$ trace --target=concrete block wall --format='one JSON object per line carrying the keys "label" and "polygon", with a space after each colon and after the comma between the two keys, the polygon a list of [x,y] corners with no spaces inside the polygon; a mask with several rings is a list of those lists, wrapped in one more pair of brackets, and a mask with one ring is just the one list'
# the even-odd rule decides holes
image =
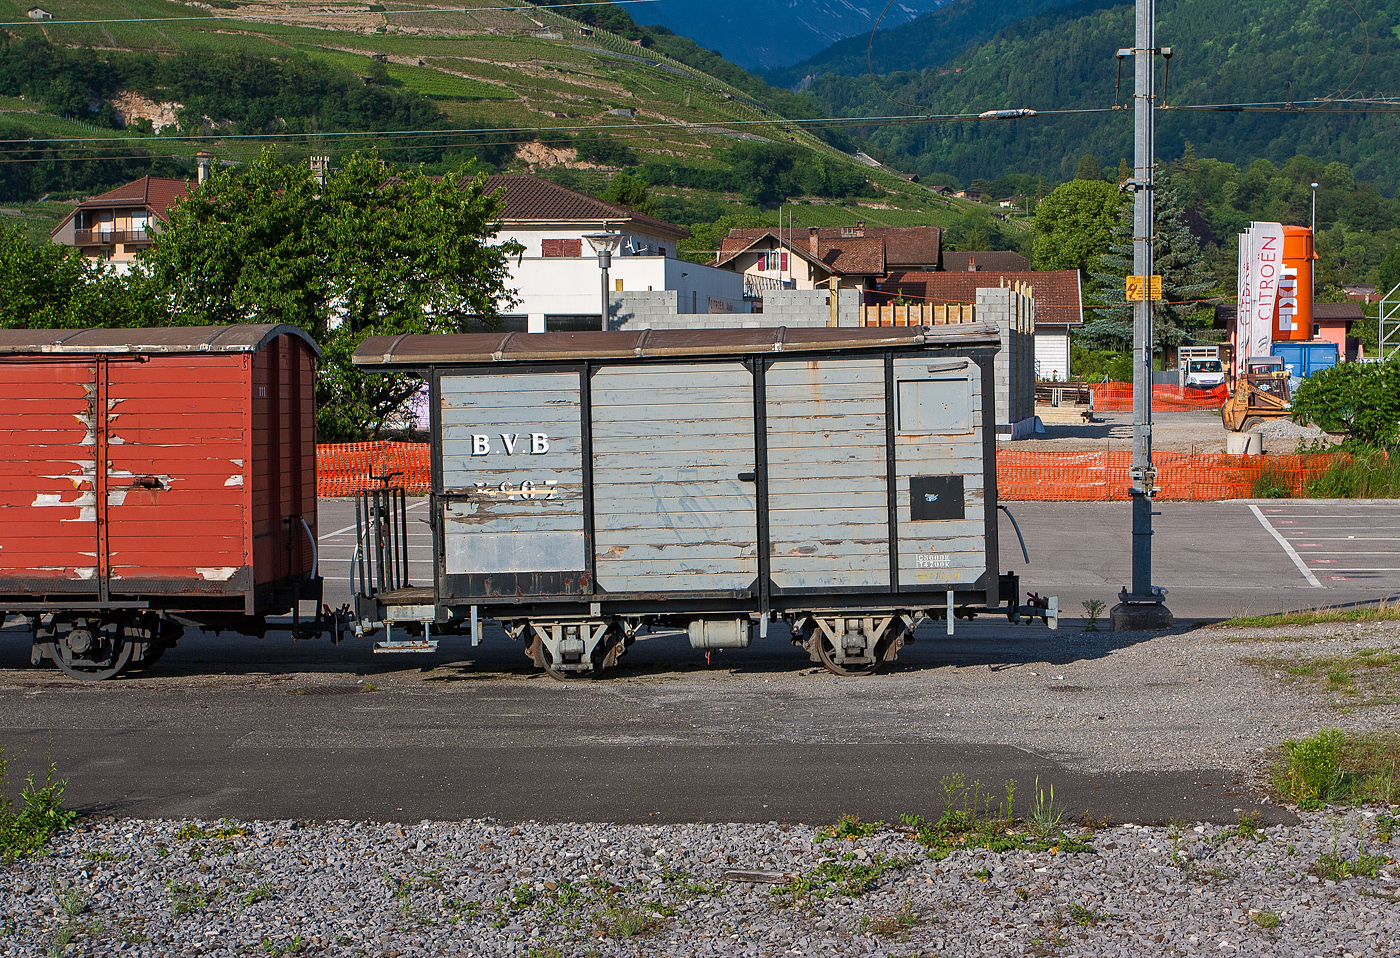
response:
{"label": "concrete block wall", "polygon": [[998,434],[1019,438],[1033,427],[1035,372],[1034,341],[1034,303],[1032,298],[1013,288],[982,288],[976,292],[976,317],[978,321],[996,322],[1001,331],[1001,348],[994,363],[995,405]]}
{"label": "concrete block wall", "polygon": [[[827,326],[830,319],[829,291],[825,290],[786,290],[765,292],[762,313],[680,313],[677,309],[677,293],[672,290],[655,291],[625,291],[614,294],[611,329],[685,329],[730,327],[739,328],[800,327]],[[840,326],[859,326],[860,290],[846,289],[839,291],[838,317]]]}

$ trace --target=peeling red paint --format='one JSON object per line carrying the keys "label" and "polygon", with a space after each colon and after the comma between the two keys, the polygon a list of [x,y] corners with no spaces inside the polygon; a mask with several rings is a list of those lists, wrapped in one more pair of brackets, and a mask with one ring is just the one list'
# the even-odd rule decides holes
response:
{"label": "peeling red paint", "polygon": [[276,335],[255,351],[197,351],[58,356],[39,354],[0,357],[0,595],[27,592],[17,584],[34,580],[69,580],[66,592],[136,593],[148,582],[164,594],[179,593],[183,581],[191,594],[207,594],[212,585],[248,592],[247,611],[252,613],[254,586],[310,573],[313,551],[297,515],[316,533],[313,347],[296,335]]}

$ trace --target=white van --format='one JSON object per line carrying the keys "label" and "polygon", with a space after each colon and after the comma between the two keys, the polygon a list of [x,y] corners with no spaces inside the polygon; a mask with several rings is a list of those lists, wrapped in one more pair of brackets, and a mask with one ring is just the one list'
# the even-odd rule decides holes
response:
{"label": "white van", "polygon": [[1181,387],[1200,389],[1211,389],[1224,384],[1226,380],[1226,374],[1219,353],[1219,346],[1183,346],[1178,348],[1179,380]]}

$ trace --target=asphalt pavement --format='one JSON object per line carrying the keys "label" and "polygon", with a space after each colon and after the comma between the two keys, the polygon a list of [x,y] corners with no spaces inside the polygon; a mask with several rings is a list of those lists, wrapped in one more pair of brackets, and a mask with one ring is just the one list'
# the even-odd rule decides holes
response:
{"label": "asphalt pavement", "polygon": [[[984,741],[940,741],[941,714],[927,704],[903,710],[896,721],[880,701],[881,675],[844,686],[817,717],[763,687],[812,668],[802,653],[775,639],[719,660],[750,675],[742,696],[668,695],[668,681],[704,662],[678,635],[640,642],[628,656],[629,682],[652,683],[608,704],[606,676],[585,697],[534,674],[517,646],[492,629],[480,650],[449,640],[432,656],[374,656],[368,638],[341,644],[191,634],[145,676],[86,686],[28,666],[28,635],[13,627],[0,630],[0,742],[11,761],[11,785],[52,758],[70,782],[70,798],[87,811],[119,815],[403,820],[492,816],[507,819],[649,821],[827,820],[849,811],[870,819],[941,812],[940,779],[955,773],[986,783],[1052,783],[1066,811],[1114,821],[1231,820],[1242,810],[1258,809],[1271,821],[1289,817],[1266,803],[1240,762],[1163,771],[1146,762],[1124,772],[1036,753],[989,725]],[[1236,615],[1378,600],[1400,592],[1400,512],[1390,503],[1160,503],[1155,525],[1155,576],[1179,621],[1207,621]],[[1027,590],[1060,595],[1072,630],[1084,599],[1111,603],[1130,575],[1128,504],[1010,503],[1032,556],[1026,565],[1009,524],[1002,523],[1002,567],[1020,572]],[[347,601],[355,537],[352,506],[338,499],[321,503],[321,558],[329,602]],[[956,666],[1000,669],[1006,626],[980,622],[959,632],[974,643]],[[900,679],[912,683],[949,665],[949,647],[933,635],[901,653]],[[414,577],[430,572],[430,542],[421,504],[413,503],[410,545]],[[421,671],[423,679],[367,695],[397,671]],[[1022,627],[1017,642],[1032,642],[1038,627]],[[1048,656],[1027,650],[1021,663]]]}

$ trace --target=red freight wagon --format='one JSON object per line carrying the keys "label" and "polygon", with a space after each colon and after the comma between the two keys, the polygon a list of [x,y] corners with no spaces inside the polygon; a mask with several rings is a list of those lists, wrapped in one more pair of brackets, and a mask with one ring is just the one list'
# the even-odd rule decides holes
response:
{"label": "red freight wagon", "polygon": [[288,324],[144,329],[0,330],[0,622],[8,612],[28,617],[34,630],[34,664],[48,657],[67,673],[82,678],[109,678],[127,667],[151,664],[188,626],[264,634],[268,615],[295,613],[298,599],[318,599],[314,379],[318,347],[305,332]]}

